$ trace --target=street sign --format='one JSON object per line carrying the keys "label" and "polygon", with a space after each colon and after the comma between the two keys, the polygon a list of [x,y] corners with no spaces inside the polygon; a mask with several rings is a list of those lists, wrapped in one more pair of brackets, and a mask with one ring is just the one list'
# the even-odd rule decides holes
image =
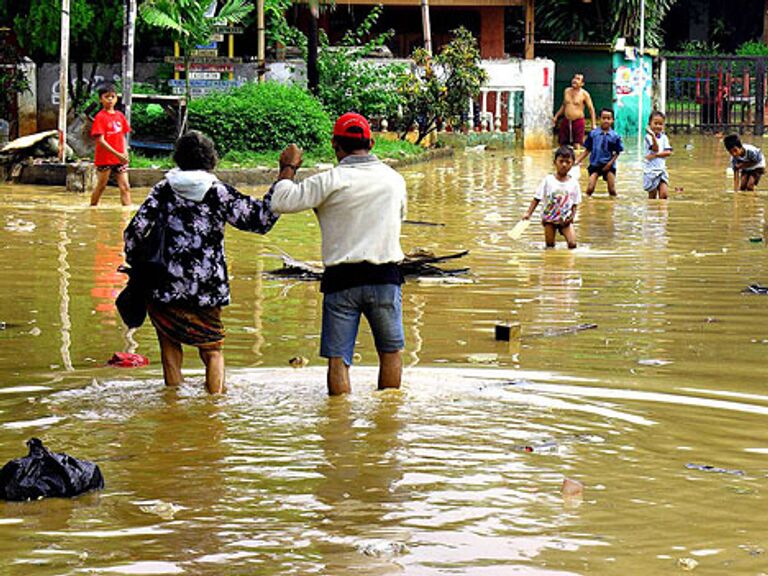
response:
{"label": "street sign", "polygon": [[189,75],[190,80],[220,80],[221,76],[221,72],[212,72],[190,71],[188,77]]}
{"label": "street sign", "polygon": [[[233,58],[216,56],[200,56],[198,57],[194,57],[192,64],[229,64],[242,63],[242,57],[231,57]],[[178,64],[184,65],[184,57],[175,57],[169,56],[164,58],[165,63]]]}
{"label": "street sign", "polygon": [[196,49],[201,50],[213,50],[218,48],[216,41],[212,41],[206,44],[198,44],[196,45]]}
{"label": "street sign", "polygon": [[[204,64],[192,63],[190,66],[190,72],[192,73],[197,71],[202,72],[234,72],[234,64]],[[184,72],[185,68],[183,64],[176,64],[174,68],[175,72]]]}
{"label": "street sign", "polygon": [[215,32],[221,34],[241,34],[245,31],[243,27],[233,26],[217,26],[213,28]]}
{"label": "street sign", "polygon": [[190,55],[192,58],[203,57],[214,57],[218,56],[218,49],[195,49],[190,51]]}
{"label": "street sign", "polygon": [[[241,80],[212,80],[198,79],[189,81],[190,86],[194,87],[226,89],[241,86],[244,82]],[[184,88],[186,85],[184,80],[172,79],[167,81],[168,85],[172,87],[179,87]]]}

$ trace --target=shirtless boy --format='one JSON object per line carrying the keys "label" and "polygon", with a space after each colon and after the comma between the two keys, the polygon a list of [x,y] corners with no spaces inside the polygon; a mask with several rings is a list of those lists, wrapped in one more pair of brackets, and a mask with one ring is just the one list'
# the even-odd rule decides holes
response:
{"label": "shirtless boy", "polygon": [[564,119],[561,123],[559,129],[559,145],[565,145],[580,146],[584,143],[585,125],[584,105],[588,107],[590,114],[592,128],[597,128],[595,110],[590,94],[583,88],[584,82],[584,76],[580,73],[575,73],[571,81],[571,86],[565,89],[562,105],[554,115],[553,122],[556,126],[560,116],[564,114]]}

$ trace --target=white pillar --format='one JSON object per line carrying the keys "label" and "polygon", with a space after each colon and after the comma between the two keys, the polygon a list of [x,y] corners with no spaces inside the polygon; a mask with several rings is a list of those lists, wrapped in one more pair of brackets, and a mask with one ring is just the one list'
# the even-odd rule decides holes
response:
{"label": "white pillar", "polygon": [[469,131],[472,131],[474,127],[474,101],[472,97],[469,98],[469,103],[468,122],[467,122]]}
{"label": "white pillar", "polygon": [[481,90],[481,112],[480,116],[481,126],[482,131],[485,131],[487,124],[487,114],[488,116],[487,107],[487,100],[488,90]]}
{"label": "white pillar", "polygon": [[58,123],[59,137],[59,162],[64,163],[66,152],[67,110],[68,79],[69,42],[70,0],[62,0],[61,16],[60,57],[60,94]]}
{"label": "white pillar", "polygon": [[508,127],[508,133],[514,129],[515,111],[515,92],[511,90],[508,94],[508,105],[507,109]]}
{"label": "white pillar", "polygon": [[500,132],[501,124],[501,108],[502,104],[501,102],[503,93],[500,90],[495,92],[496,97],[495,116],[495,121],[494,125],[495,131]]}

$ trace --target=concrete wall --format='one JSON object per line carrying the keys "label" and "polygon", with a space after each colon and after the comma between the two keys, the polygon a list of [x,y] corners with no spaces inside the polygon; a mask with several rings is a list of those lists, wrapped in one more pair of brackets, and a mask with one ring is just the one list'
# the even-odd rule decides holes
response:
{"label": "concrete wall", "polygon": [[496,60],[483,60],[482,65],[489,75],[488,88],[500,92],[522,90],[524,94],[523,128],[524,132],[524,148],[529,149],[548,149],[552,147],[552,111],[554,95],[554,84],[555,64],[552,60],[538,58],[533,60],[514,59]]}

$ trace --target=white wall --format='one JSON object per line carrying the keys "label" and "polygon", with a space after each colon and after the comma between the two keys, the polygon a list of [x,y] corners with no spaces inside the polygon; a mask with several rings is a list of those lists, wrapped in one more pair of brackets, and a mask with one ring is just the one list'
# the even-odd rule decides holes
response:
{"label": "white wall", "polygon": [[552,112],[554,101],[554,79],[555,65],[552,60],[538,58],[533,60],[512,59],[504,60],[483,60],[482,67],[488,72],[489,78],[487,86],[490,90],[507,91],[522,90],[524,94],[524,149],[547,149],[552,147]]}

